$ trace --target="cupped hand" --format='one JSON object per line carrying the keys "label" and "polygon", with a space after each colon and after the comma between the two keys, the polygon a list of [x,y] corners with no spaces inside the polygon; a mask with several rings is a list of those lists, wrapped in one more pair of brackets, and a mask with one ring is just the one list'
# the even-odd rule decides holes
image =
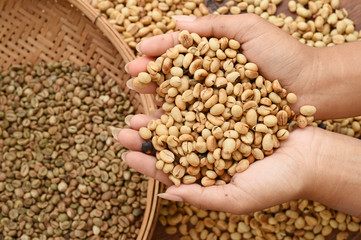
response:
{"label": "cupped hand", "polygon": [[187,202],[200,208],[243,214],[263,209],[292,200],[301,199],[314,200],[357,217],[361,217],[360,205],[361,193],[361,158],[358,153],[361,148],[361,144],[359,140],[313,127],[295,130],[286,141],[281,142],[281,147],[271,155],[250,165],[246,171],[234,175],[231,182],[225,185],[206,187],[197,184],[174,186],[166,174],[155,168],[156,158],[141,152],[141,147],[144,140],[140,137],[138,129],[157,117],[152,117],[144,115],[134,115],[130,121],[130,129],[122,129],[117,136],[120,143],[132,151],[125,154],[123,158],[130,167],[169,186],[163,197],[170,200]]}
{"label": "cupped hand", "polygon": [[170,200],[180,201],[184,201],[201,208],[237,213],[246,213],[270,207],[274,205],[303,197],[313,183],[309,175],[311,166],[308,162],[312,157],[312,147],[307,143],[311,142],[314,134],[314,129],[310,128],[294,131],[286,142],[282,142],[280,148],[273,154],[260,161],[254,163],[244,172],[235,174],[230,183],[222,186],[203,187],[198,184],[193,184],[189,185],[181,184],[179,187],[173,186],[167,174],[155,168],[156,158],[141,152],[141,147],[144,141],[140,136],[138,131],[140,127],[146,126],[147,122],[156,118],[144,115],[136,115],[131,118],[130,123],[131,129],[124,129],[119,132],[118,139],[123,146],[132,151],[127,153],[123,157],[129,166],[142,173],[158,180],[169,186],[164,197]]}
{"label": "cupped hand", "polygon": [[[251,14],[242,14],[240,15],[210,15],[203,17],[197,18],[185,16],[175,16],[177,25],[179,29],[197,33],[201,36],[234,39],[241,43],[242,52],[248,59],[248,61],[256,63],[260,69],[260,73],[266,78],[272,81],[278,79],[284,88],[289,92],[295,92],[299,100],[294,107],[296,112],[300,106],[312,103],[307,100],[315,90],[314,76],[313,64],[314,54],[311,48],[301,43],[277,27],[257,15]],[[143,41],[136,48],[145,55],[135,60],[128,64],[127,69],[131,75],[136,76],[139,72],[146,71],[146,66],[148,62],[153,60],[162,54],[168,49],[178,44],[178,32],[156,36]],[[154,93],[156,87],[153,82],[148,88],[139,90],[140,93]]]}

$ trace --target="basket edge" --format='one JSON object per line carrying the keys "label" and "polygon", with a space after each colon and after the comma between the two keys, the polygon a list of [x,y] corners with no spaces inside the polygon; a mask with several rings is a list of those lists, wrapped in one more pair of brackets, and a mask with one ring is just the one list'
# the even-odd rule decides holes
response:
{"label": "basket edge", "polygon": [[[112,44],[127,63],[135,59],[136,58],[132,51],[124,41],[120,35],[102,14],[100,14],[88,3],[82,0],[67,0],[71,4],[84,14],[89,20],[93,22],[96,27],[101,31]],[[160,203],[158,195],[163,187],[161,183],[157,180],[150,178],[149,180],[147,192],[147,208],[144,213],[144,216],[137,240],[151,240],[156,224],[156,220],[158,215]],[[152,95],[148,94],[142,94],[140,97],[145,113],[145,114],[150,115],[150,112],[156,108]]]}

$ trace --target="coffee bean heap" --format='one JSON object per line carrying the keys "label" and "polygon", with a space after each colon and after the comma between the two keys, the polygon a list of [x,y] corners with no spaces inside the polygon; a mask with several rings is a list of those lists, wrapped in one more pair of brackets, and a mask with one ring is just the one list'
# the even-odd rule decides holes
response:
{"label": "coffee bean heap", "polygon": [[166,173],[170,173],[169,177],[177,186],[181,183],[190,184],[199,180],[203,186],[219,185],[229,183],[233,174],[245,171],[255,160],[262,160],[265,156],[270,155],[280,146],[279,141],[287,139],[291,130],[298,126],[303,128],[312,123],[316,108],[308,105],[300,108],[301,115],[297,116],[288,104],[297,102],[296,94],[288,93],[281,85],[278,80],[270,81],[259,74],[257,65],[247,60],[246,56],[241,53],[239,41],[225,38],[201,38],[198,34],[182,31],[179,36],[179,45],[169,49],[161,56],[147,65],[147,72],[140,73],[133,81],[133,85],[137,88],[144,88],[152,81],[158,84],[156,99],[163,102],[162,108],[166,112],[160,119],[149,122],[148,126],[140,129],[140,136],[147,141],[144,145],[143,150],[148,153],[149,147],[155,149],[157,161],[156,167]]}

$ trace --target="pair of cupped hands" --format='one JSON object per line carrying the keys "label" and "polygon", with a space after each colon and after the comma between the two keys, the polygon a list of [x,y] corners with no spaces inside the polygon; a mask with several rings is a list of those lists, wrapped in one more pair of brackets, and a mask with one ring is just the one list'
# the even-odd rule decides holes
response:
{"label": "pair of cupped hands", "polygon": [[[138,132],[141,127],[146,126],[150,120],[160,118],[161,112],[157,111],[151,116],[141,114],[130,117],[127,122],[130,128],[124,128],[115,134],[121,145],[131,150],[122,156],[129,166],[144,174],[156,179],[169,186],[165,193],[159,195],[167,200],[184,201],[201,208],[243,214],[267,208],[290,200],[305,199],[314,200],[356,216],[361,216],[360,203],[361,197],[361,172],[359,152],[360,146],[359,140],[313,127],[293,131],[288,138],[274,154],[254,163],[244,172],[235,174],[230,183],[222,186],[203,187],[197,184],[173,186],[167,175],[155,167],[156,157],[141,153],[142,140]],[[278,79],[284,88],[298,96],[298,102],[291,106],[297,113],[300,106],[308,104],[317,106],[316,119],[327,119],[351,116],[356,113],[331,103],[333,98],[345,95],[349,90],[334,90],[333,84],[327,83],[328,65],[322,63],[322,53],[326,59],[328,54],[302,44],[291,36],[256,15],[244,14],[233,16],[210,15],[198,18],[186,16],[175,16],[178,29],[197,33],[201,36],[234,39],[241,43],[242,52],[250,61],[257,64],[262,75],[269,80]],[[126,70],[134,77],[146,70],[147,63],[178,43],[178,32],[148,38],[140,43],[136,49],[145,55],[127,64]],[[155,93],[156,85],[153,83],[144,89],[135,89],[130,81],[127,86],[140,93]]]}

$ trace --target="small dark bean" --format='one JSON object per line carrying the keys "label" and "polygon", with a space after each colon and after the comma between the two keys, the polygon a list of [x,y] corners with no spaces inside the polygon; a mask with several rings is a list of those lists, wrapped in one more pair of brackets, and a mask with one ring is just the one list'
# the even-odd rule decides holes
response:
{"label": "small dark bean", "polygon": [[154,153],[154,148],[152,142],[148,141],[142,144],[142,152],[148,154],[153,155]]}

